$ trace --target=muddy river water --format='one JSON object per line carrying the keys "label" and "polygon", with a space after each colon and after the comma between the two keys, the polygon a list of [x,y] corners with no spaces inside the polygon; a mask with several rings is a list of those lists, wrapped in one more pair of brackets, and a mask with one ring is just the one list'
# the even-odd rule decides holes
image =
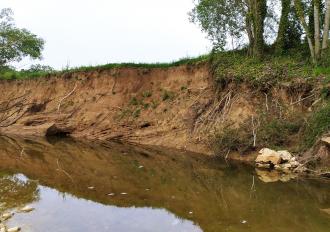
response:
{"label": "muddy river water", "polygon": [[[221,160],[200,155],[156,148],[148,148],[116,143],[87,143],[64,139],[13,138],[0,136],[0,213],[15,212],[14,216],[4,223],[7,227],[20,226],[22,231],[37,232],[80,232],[84,231],[137,232],[220,232],[224,231],[279,232],[330,232],[330,182],[326,180],[274,178],[275,173],[260,173],[250,166],[228,163]],[[23,206],[33,207],[33,211],[25,213],[16,211]]]}

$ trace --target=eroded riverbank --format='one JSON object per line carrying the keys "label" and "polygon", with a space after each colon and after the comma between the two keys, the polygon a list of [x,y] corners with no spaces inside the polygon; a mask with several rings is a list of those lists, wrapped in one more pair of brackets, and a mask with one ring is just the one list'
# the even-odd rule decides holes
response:
{"label": "eroded riverbank", "polygon": [[252,167],[239,164],[227,163],[220,160],[193,153],[187,153],[150,147],[137,147],[125,144],[109,143],[85,143],[68,139],[51,139],[11,138],[1,136],[0,141],[0,178],[2,211],[10,212],[22,206],[28,205],[36,209],[28,214],[15,214],[8,222],[8,226],[21,226],[24,231],[81,231],[82,227],[93,231],[107,231],[111,229],[117,231],[155,231],[203,231],[207,232],[220,231],[307,231],[315,231],[326,232],[330,227],[330,217],[328,213],[330,206],[330,187],[329,182],[321,180],[293,179],[286,180],[278,178],[277,182],[265,183]]}

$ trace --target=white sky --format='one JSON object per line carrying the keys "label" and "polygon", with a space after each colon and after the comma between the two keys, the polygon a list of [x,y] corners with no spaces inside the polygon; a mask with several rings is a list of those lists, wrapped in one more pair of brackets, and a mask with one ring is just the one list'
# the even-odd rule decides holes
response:
{"label": "white sky", "polygon": [[[67,64],[71,66],[93,65],[117,62],[166,62],[189,56],[195,56],[207,53],[211,49],[211,45],[197,26],[189,22],[188,13],[193,8],[193,0],[1,0],[0,8],[11,7],[14,11],[14,16],[17,26],[27,28],[47,41],[43,55],[44,59],[40,63],[49,65],[58,69],[64,68]],[[19,67],[28,67],[31,62],[25,59]]]}

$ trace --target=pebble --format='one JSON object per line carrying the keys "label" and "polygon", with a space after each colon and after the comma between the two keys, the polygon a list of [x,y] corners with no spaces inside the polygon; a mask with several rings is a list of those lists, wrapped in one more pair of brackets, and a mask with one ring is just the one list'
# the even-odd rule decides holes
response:
{"label": "pebble", "polygon": [[243,224],[246,224],[247,222],[248,221],[244,220],[240,222]]}
{"label": "pebble", "polygon": [[120,194],[122,195],[126,195],[128,194],[124,192],[122,193]]}
{"label": "pebble", "polygon": [[92,186],[91,186],[87,188],[90,190],[92,190],[96,188]]}
{"label": "pebble", "polygon": [[144,168],[144,166],[139,166],[139,170],[140,169]]}
{"label": "pebble", "polygon": [[108,193],[110,194],[106,194],[109,196],[115,196],[115,193]]}

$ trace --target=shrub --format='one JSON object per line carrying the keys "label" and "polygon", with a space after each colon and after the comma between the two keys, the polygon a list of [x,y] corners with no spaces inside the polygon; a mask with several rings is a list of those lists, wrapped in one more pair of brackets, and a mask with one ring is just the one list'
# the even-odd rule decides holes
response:
{"label": "shrub", "polygon": [[174,98],[174,93],[170,91],[164,90],[163,89],[162,95],[163,96],[161,96],[163,101],[169,100],[173,100]]}
{"label": "shrub", "polygon": [[327,102],[326,105],[316,112],[312,114],[308,121],[307,126],[304,133],[305,137],[304,142],[305,142],[304,147],[307,148],[312,147],[318,138],[320,136],[330,130],[330,102]]}

